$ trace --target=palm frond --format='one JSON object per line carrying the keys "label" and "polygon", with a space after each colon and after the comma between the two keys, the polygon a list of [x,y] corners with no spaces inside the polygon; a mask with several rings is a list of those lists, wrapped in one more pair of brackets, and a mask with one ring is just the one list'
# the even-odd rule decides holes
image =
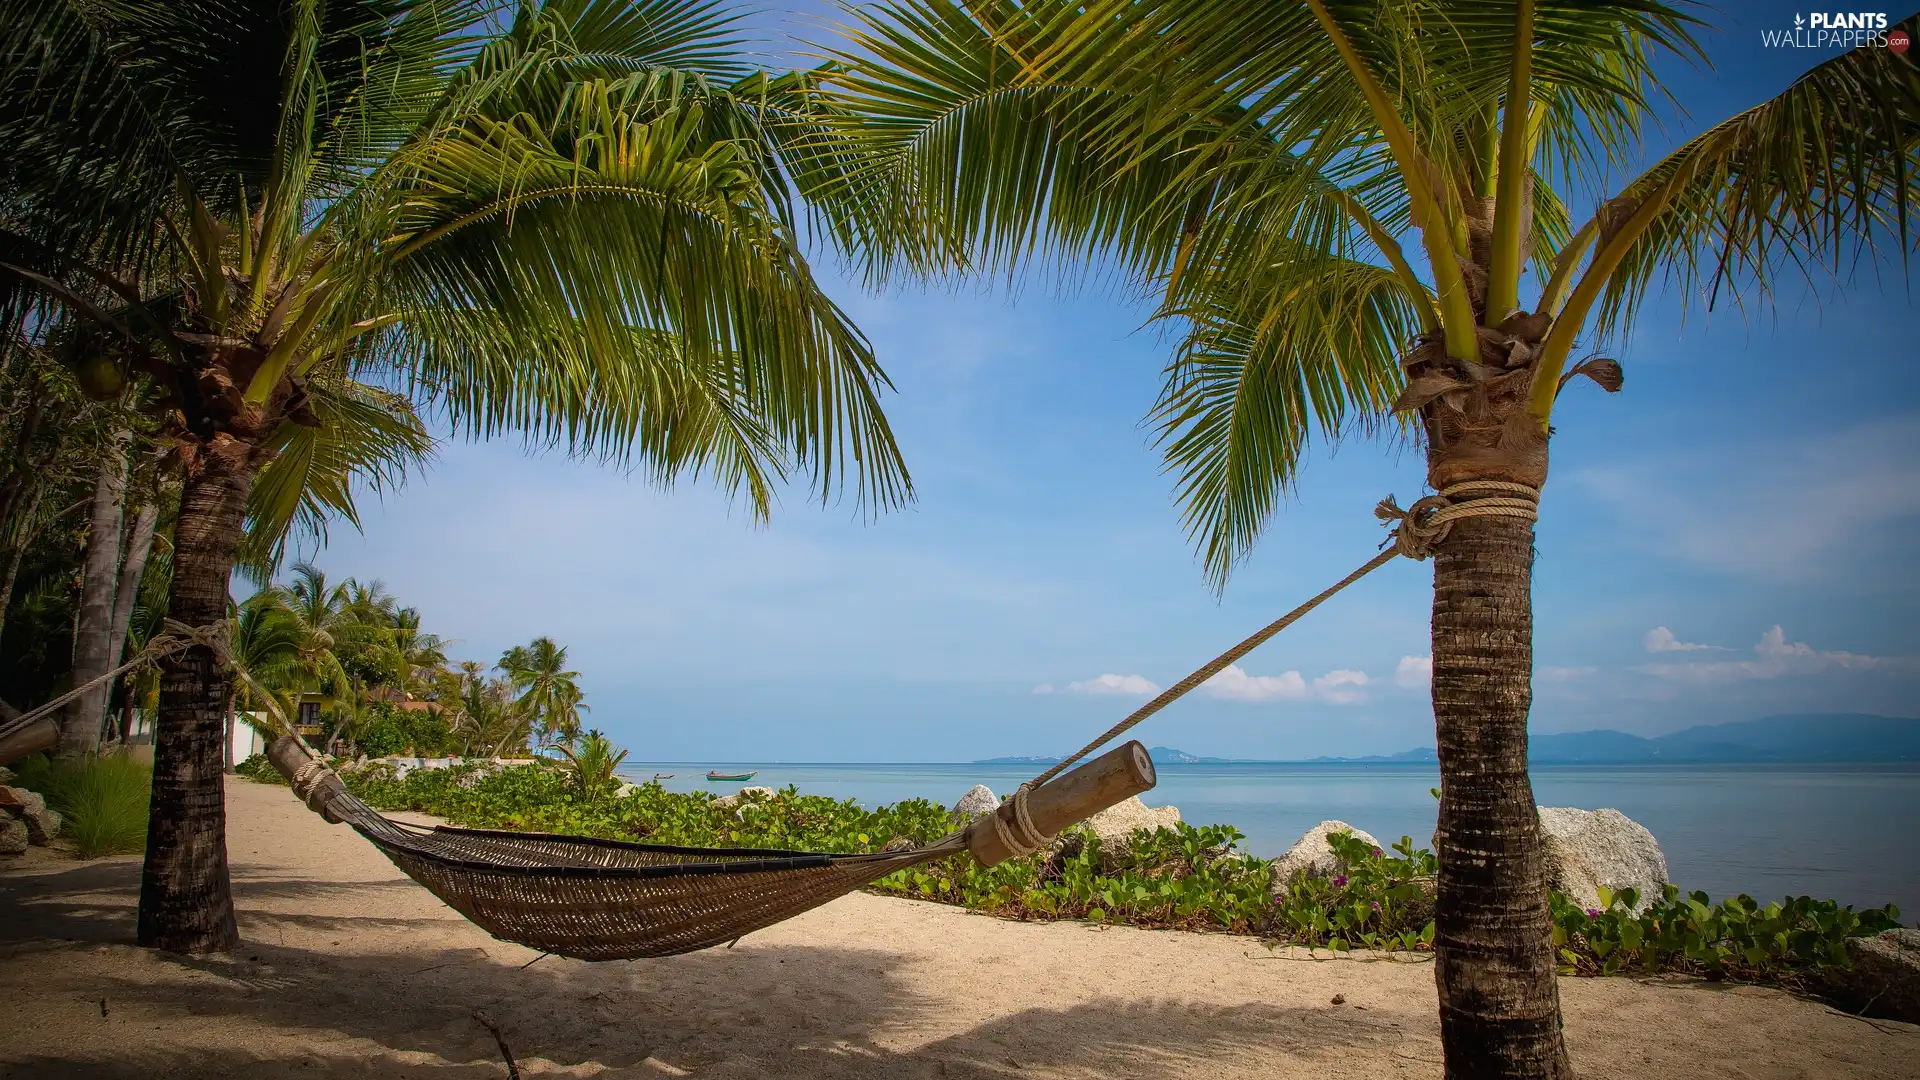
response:
{"label": "palm frond", "polygon": [[284,556],[290,538],[324,539],[329,520],[339,518],[359,527],[358,497],[392,488],[430,461],[434,442],[408,400],[400,395],[349,381],[320,380],[305,385],[316,424],[284,423],[271,443],[276,456],[261,471],[249,496],[247,528],[239,560],[244,571],[257,582],[270,578]]}
{"label": "palm frond", "polygon": [[1399,360],[1418,327],[1416,302],[1392,270],[1302,249],[1293,262],[1260,266],[1220,264],[1193,275],[1180,306],[1162,312],[1186,327],[1150,420],[1157,428],[1166,468],[1173,474],[1185,524],[1214,587],[1219,590],[1258,537],[1289,487],[1315,434],[1334,440],[1354,428],[1378,430],[1403,382]]}
{"label": "palm frond", "polygon": [[[524,114],[504,123],[481,118],[402,157],[395,171],[407,184],[403,211],[388,225],[380,296],[386,309],[405,313],[407,337],[448,357],[433,341],[479,347],[474,356],[522,364],[536,382],[567,388],[553,400],[552,426],[576,449],[648,456],[656,447],[623,445],[608,437],[639,431],[646,406],[672,400],[657,393],[661,333],[694,374],[682,386],[726,387],[696,416],[714,432],[738,432],[734,460],[743,468],[757,434],[712,408],[730,403],[813,480],[823,499],[853,475],[861,504],[880,509],[910,497],[910,484],[878,401],[888,385],[866,340],[817,284],[783,221],[779,193],[756,144],[711,137],[702,86],[644,74],[613,82],[574,84],[563,114],[545,123]],[[524,421],[519,388],[466,381],[472,393],[445,398],[477,432]],[[510,377],[514,368],[482,365],[471,370]]]}
{"label": "palm frond", "polygon": [[[1609,211],[1613,222],[1650,203],[1660,203],[1646,227],[1606,276],[1595,323],[1598,334],[1614,332],[1631,320],[1653,281],[1664,278],[1682,291],[1767,290],[1778,266],[1844,273],[1853,262],[1888,242],[1905,258],[1916,238],[1916,212],[1920,210],[1920,67],[1912,56],[1876,46],[1854,49],[1812,69],[1779,95],[1697,135],[1626,186]],[[1897,24],[1910,35],[1920,28],[1920,15]]]}

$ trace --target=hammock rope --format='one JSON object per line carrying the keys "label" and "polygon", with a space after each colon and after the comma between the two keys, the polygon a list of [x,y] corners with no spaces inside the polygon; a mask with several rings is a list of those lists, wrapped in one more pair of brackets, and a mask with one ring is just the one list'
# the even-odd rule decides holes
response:
{"label": "hammock rope", "polygon": [[[1494,480],[1456,484],[1401,509],[1389,495],[1374,512],[1392,531],[1381,551],[1344,578],[1201,666],[1071,755],[1021,786],[1002,809],[929,845],[857,854],[657,845],[578,836],[417,825],[385,818],[352,794],[320,755],[304,742],[273,699],[231,656],[225,623],[195,628],[174,622],[137,657],[87,686],[181,648],[201,643],[253,690],[285,734],[268,752],[299,798],[328,821],[349,824],[410,877],[494,937],[554,954],[590,960],[667,956],[724,944],[870,884],[896,871],[971,850],[987,863],[1000,856],[970,842],[975,830],[986,828],[1004,851],[1020,857],[1044,849],[1052,841],[1031,815],[1032,795],[1073,765],[1215,676],[1333,596],[1399,556],[1428,559],[1460,520],[1481,516],[1536,520],[1538,489]],[[27,715],[33,719],[84,693],[83,687]],[[1149,762],[1131,792],[1143,791],[1154,783]],[[1108,791],[1097,805],[1106,807],[1127,794]],[[1072,789],[1072,776],[1047,793]]]}
{"label": "hammock rope", "polygon": [[134,656],[104,673],[0,725],[0,739],[10,735],[57,711],[71,702],[128,671],[155,663],[167,656],[195,645],[206,645],[214,654],[217,662],[247,683],[251,690],[264,701],[284,727],[287,721],[270,696],[232,656],[228,644],[228,625],[225,621],[193,627],[168,617],[162,621],[163,634],[155,636]]}

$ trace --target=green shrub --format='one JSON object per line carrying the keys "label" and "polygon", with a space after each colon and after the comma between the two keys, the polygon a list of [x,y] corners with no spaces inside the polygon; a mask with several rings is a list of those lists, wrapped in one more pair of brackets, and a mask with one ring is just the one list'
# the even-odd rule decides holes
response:
{"label": "green shrub", "polygon": [[140,851],[145,848],[153,774],[149,766],[123,756],[90,757],[76,761],[52,761],[38,755],[16,766],[18,785],[40,793],[62,818],[61,836],[73,842],[80,858],[89,859]]}
{"label": "green shrub", "polygon": [[264,753],[253,755],[236,765],[235,770],[236,774],[255,782],[290,786],[288,782],[271,763]]}
{"label": "green shrub", "polygon": [[1745,894],[1715,904],[1704,891],[1685,896],[1671,884],[1636,913],[1641,896],[1635,889],[1600,890],[1604,909],[1582,909],[1557,892],[1551,895],[1555,941],[1564,974],[1610,975],[1631,972],[1686,971],[1709,978],[1792,983],[1827,968],[1847,968],[1846,938],[1875,934],[1898,925],[1899,910],[1893,906],[1861,911],[1801,895],[1763,906]]}
{"label": "green shrub", "polygon": [[1277,930],[1291,942],[1343,951],[1356,947],[1392,950],[1431,948],[1434,932],[1431,898],[1437,864],[1429,850],[1413,848],[1410,836],[1393,845],[1394,856],[1354,838],[1350,831],[1328,835],[1329,846],[1339,864],[1335,874],[1327,877],[1298,876],[1275,902]]}
{"label": "green shrub", "polygon": [[353,725],[353,739],[360,752],[370,757],[382,757],[400,755],[408,752],[429,757],[446,756],[458,749],[448,722],[436,712],[424,710],[405,710],[392,703],[381,701],[362,705]]}

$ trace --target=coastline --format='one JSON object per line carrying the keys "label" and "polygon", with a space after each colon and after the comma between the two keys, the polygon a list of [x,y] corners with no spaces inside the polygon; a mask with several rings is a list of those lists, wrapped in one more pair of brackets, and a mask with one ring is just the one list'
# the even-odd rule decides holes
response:
{"label": "coastline", "polygon": [[[1538,765],[1533,768],[1536,797],[1543,806],[1615,807],[1649,828],[1664,847],[1675,882],[1720,897],[1747,893],[1764,901],[1792,894],[1830,897],[1859,908],[1897,903],[1906,922],[1920,915],[1920,835],[1902,825],[1920,820],[1920,762],[1856,764]],[[1433,764],[1363,763],[1159,764],[1159,785],[1142,799],[1151,805],[1176,805],[1191,824],[1229,824],[1247,836],[1241,849],[1259,857],[1275,857],[1317,821],[1337,818],[1389,841],[1405,834],[1426,847],[1433,825],[1437,769]],[[866,807],[922,797],[949,804],[976,782],[1004,794],[1044,767],[1033,764],[708,762],[628,762],[621,772],[638,783],[658,772],[675,772],[666,789],[730,794],[742,784],[704,782],[706,768],[757,770],[753,785],[780,787],[793,782],[805,793],[855,799]]]}

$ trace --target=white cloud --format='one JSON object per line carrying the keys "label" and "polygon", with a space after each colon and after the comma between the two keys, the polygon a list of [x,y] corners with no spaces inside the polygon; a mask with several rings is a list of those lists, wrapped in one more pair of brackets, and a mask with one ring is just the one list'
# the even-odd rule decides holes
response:
{"label": "white cloud", "polygon": [[1314,695],[1331,703],[1346,704],[1364,700],[1364,688],[1368,682],[1368,676],[1362,671],[1351,669],[1338,669],[1314,679]]}
{"label": "white cloud", "polygon": [[1062,689],[1057,689],[1050,683],[1036,686],[1033,692],[1039,694],[1068,693],[1094,695],[1124,695],[1145,696],[1157,693],[1160,688],[1153,682],[1137,674],[1126,674],[1104,673],[1092,679],[1070,682]]}
{"label": "white cloud", "polygon": [[1278,676],[1251,676],[1237,665],[1230,665],[1203,684],[1203,688],[1212,696],[1239,701],[1300,700],[1308,697],[1308,686],[1298,670],[1289,670]]}
{"label": "white cloud", "polygon": [[1289,670],[1274,676],[1249,674],[1237,665],[1231,665],[1204,683],[1203,688],[1209,695],[1224,699],[1250,702],[1315,699],[1336,704],[1354,703],[1363,699],[1368,677],[1363,671],[1348,669],[1330,671],[1309,683],[1298,670]]}
{"label": "white cloud", "polygon": [[1723,647],[1682,641],[1666,626],[1658,626],[1648,631],[1643,638],[1643,646],[1647,652],[1653,653],[1710,650],[1720,649]]}
{"label": "white cloud", "polygon": [[1894,658],[1880,657],[1840,651],[1821,651],[1803,642],[1789,642],[1782,627],[1776,625],[1763,634],[1753,650],[1754,658],[1749,660],[1702,661],[1680,664],[1656,664],[1643,666],[1637,670],[1662,678],[1695,681],[1728,681],[1750,679],[1771,679],[1785,676],[1822,674],[1838,671],[1861,671],[1905,662]]}
{"label": "white cloud", "polygon": [[1411,690],[1422,690],[1430,687],[1432,676],[1432,657],[1428,656],[1403,656],[1398,663],[1394,676],[1395,683],[1400,687]]}
{"label": "white cloud", "polygon": [[1535,674],[1536,681],[1556,682],[1564,682],[1597,673],[1598,668],[1593,666],[1547,666],[1536,669]]}

